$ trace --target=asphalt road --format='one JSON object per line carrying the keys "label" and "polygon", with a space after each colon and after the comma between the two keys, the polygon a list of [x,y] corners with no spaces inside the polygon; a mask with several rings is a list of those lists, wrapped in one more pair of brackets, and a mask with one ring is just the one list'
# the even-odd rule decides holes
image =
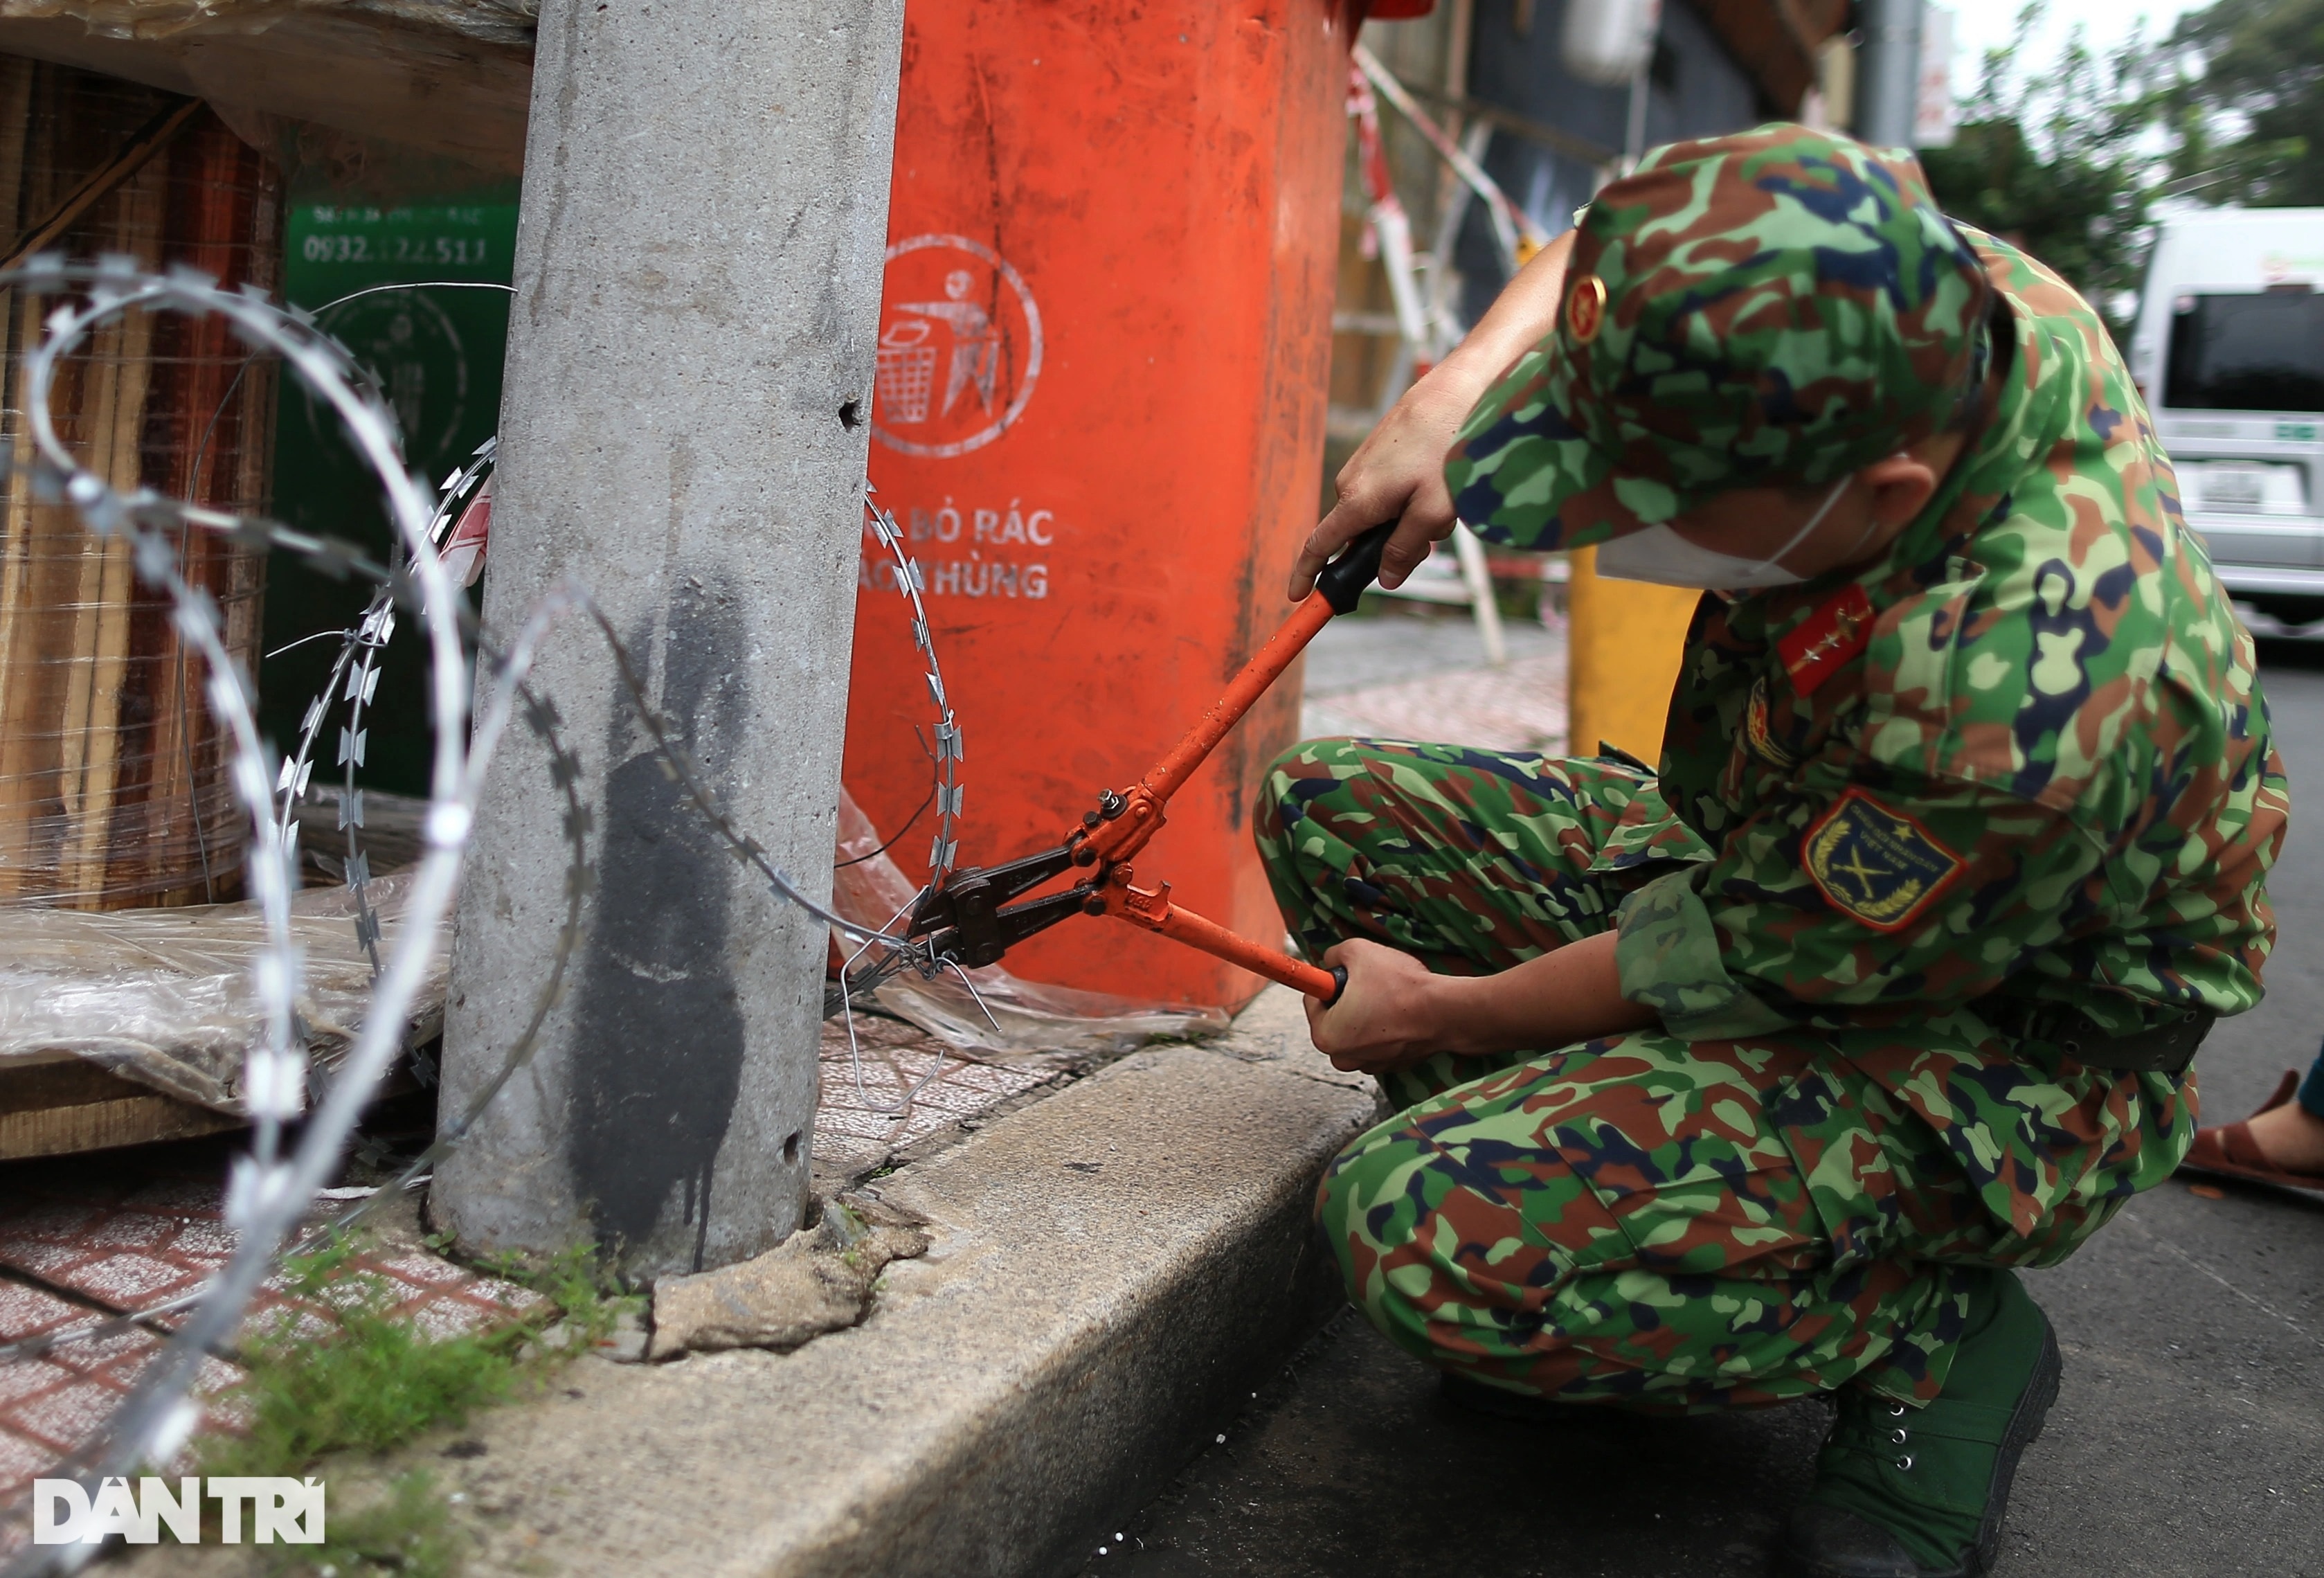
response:
{"label": "asphalt road", "polygon": [[[1241,1574],[1326,1578],[1432,1574],[1631,1578],[1761,1573],[1784,1509],[1804,1489],[1829,1414],[1819,1404],[1669,1423],[1626,1418],[1549,1429],[1481,1420],[1441,1404],[1433,1374],[1344,1311],[1162,1496],[1108,1530],[1084,1571],[1127,1578]],[[2061,1399],[2020,1471],[1999,1569],[2010,1578],[2324,1574],[2324,1205],[2233,1188],[2212,1199],[2172,1181],[2139,1198],[2069,1263],[2027,1278],[2058,1328],[2067,1363]],[[2282,928],[2262,1007],[2217,1029],[2198,1065],[2208,1120],[2246,1115],[2285,1068],[2307,1066],[2324,1031],[2324,814],[2297,817],[2270,887]],[[2295,790],[2324,792],[2324,648],[2269,647],[2263,654],[2265,687]]]}

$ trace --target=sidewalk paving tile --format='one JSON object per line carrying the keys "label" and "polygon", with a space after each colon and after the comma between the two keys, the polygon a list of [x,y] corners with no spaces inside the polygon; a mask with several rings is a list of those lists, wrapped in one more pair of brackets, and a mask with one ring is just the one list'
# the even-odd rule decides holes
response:
{"label": "sidewalk paving tile", "polygon": [[1057,1078],[1055,1072],[974,1060],[915,1026],[879,1016],[859,1014],[854,1020],[855,1051],[851,1055],[847,1023],[837,1016],[824,1024],[820,1049],[821,1094],[812,1149],[816,1164],[838,1173],[860,1173],[879,1166],[893,1154],[955,1123],[973,1119]]}
{"label": "sidewalk paving tile", "polygon": [[[10,1343],[144,1307],[198,1287],[226,1263],[237,1240],[223,1218],[223,1183],[214,1178],[174,1178],[120,1189],[96,1183],[80,1200],[62,1194],[89,1180],[67,1178],[54,1195],[24,1199],[0,1209],[0,1343]],[[20,1500],[32,1480],[85,1441],[119,1403],[162,1348],[161,1337],[143,1326],[97,1338],[60,1343],[39,1358],[0,1363],[0,1509]],[[540,1312],[548,1302],[537,1293],[416,1250],[351,1257],[320,1304],[292,1297],[281,1273],[267,1278],[239,1335],[279,1333],[287,1323],[299,1336],[318,1337],[329,1330],[332,1305],[374,1298],[383,1314],[439,1341]],[[194,1391],[205,1401],[204,1432],[235,1428],[246,1422],[246,1410],[226,1392],[244,1375],[239,1366],[208,1357]],[[173,1327],[185,1315],[176,1312],[152,1317],[152,1326]],[[14,1537],[0,1518],[0,1559]]]}
{"label": "sidewalk paving tile", "polygon": [[[63,1455],[79,1446],[132,1389],[138,1378],[161,1351],[161,1340],[150,1331],[134,1328],[97,1338],[60,1343],[42,1355],[0,1364],[0,1508],[14,1502]],[[12,1343],[102,1319],[101,1314],[36,1287],[0,1279],[0,1342]],[[193,1391],[205,1402],[206,1429],[233,1428],[245,1417],[235,1400],[221,1397],[244,1373],[238,1367],[216,1358],[205,1358]],[[6,1554],[9,1536],[0,1528],[0,1556]]]}

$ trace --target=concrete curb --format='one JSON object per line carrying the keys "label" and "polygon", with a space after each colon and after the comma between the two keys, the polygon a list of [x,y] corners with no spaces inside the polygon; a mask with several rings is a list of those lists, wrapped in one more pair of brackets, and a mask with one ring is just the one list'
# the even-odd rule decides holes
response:
{"label": "concrete curb", "polygon": [[1296,997],[1272,990],[1218,1043],[1139,1052],[876,1186],[884,1200],[927,1219],[934,1243],[926,1260],[895,1263],[867,1321],[786,1355],[743,1351],[641,1367],[579,1361],[560,1394],[475,1421],[482,1454],[437,1462],[484,1546],[470,1572],[826,1575],[1051,1574],[1074,1566],[1168,1476],[1337,1301],[1337,1287],[1308,1227],[1313,1187],[1331,1156],[1375,1116],[1370,1082],[1334,1071],[1309,1048]]}

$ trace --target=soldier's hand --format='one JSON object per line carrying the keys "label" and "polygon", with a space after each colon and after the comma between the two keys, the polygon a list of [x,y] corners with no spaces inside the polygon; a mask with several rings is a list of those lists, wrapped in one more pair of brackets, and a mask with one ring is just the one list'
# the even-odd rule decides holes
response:
{"label": "soldier's hand", "polygon": [[1335,478],[1337,502],[1304,544],[1289,577],[1288,595],[1295,602],[1307,595],[1323,567],[1354,538],[1384,521],[1399,522],[1383,553],[1379,583],[1395,588],[1428,556],[1432,544],[1450,535],[1455,524],[1454,507],[1443,476],[1447,453],[1478,392],[1467,378],[1445,376],[1442,368],[1409,390],[1351,457]]}
{"label": "soldier's hand", "polygon": [[1352,539],[1385,521],[1399,523],[1383,554],[1379,581],[1384,587],[1396,588],[1455,527],[1454,504],[1443,482],[1443,465],[1459,428],[1477,401],[1503,373],[1555,327],[1574,233],[1569,231],[1545,248],[1514,278],[1463,341],[1406,392],[1336,475],[1336,503],[1310,535],[1291,572],[1287,593],[1295,603],[1309,595],[1318,571]]}
{"label": "soldier's hand", "polygon": [[1418,959],[1370,941],[1352,940],[1336,945],[1323,955],[1323,964],[1347,967],[1349,982],[1336,1001],[1328,1010],[1312,996],[1304,1000],[1314,1043],[1340,1070],[1381,1075],[1416,1064],[1445,1047],[1432,1005],[1444,978],[1434,975]]}

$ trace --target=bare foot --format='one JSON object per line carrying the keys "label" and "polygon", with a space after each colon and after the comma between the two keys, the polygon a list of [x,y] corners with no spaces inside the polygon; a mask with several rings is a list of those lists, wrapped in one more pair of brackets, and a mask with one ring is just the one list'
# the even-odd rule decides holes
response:
{"label": "bare foot", "polygon": [[2289,1171],[2324,1176],[2324,1119],[2313,1115],[2295,1101],[2250,1119],[2247,1127],[2255,1142],[2273,1166]]}

